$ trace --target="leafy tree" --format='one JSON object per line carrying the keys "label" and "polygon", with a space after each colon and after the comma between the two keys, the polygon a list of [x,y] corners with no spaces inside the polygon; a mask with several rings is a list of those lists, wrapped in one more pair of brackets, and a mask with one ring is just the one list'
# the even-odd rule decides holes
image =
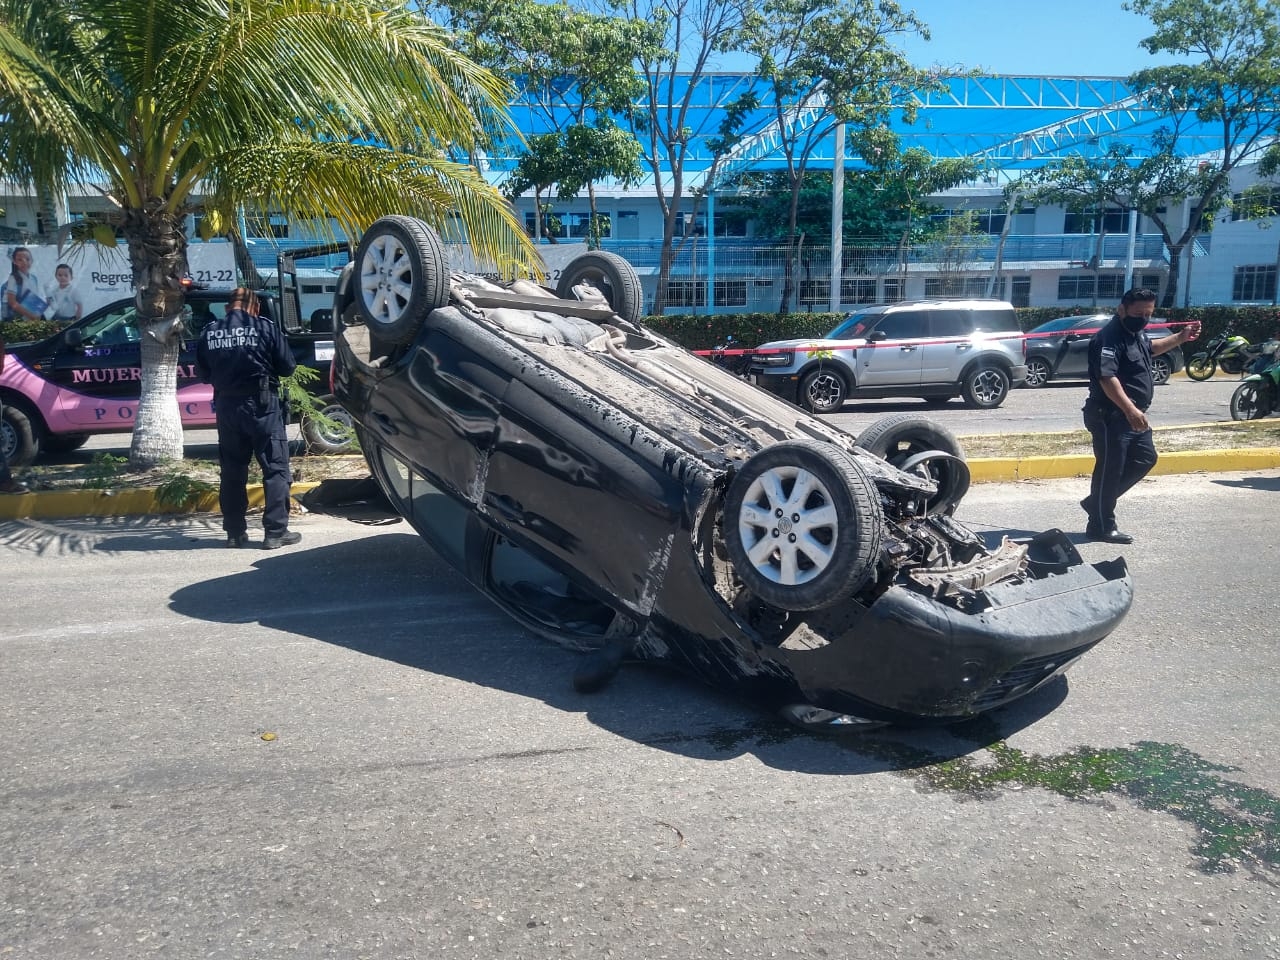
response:
{"label": "leafy tree", "polygon": [[725,105],[724,122],[714,131],[693,128],[690,117],[700,94],[705,95],[704,81],[716,65],[718,56],[731,50],[737,32],[751,14],[755,0],[599,0],[610,4],[647,31],[636,60],[644,91],[628,113],[629,122],[642,147],[642,160],[652,177],[657,200],[663,216],[663,238],[660,253],[656,297],[650,312],[657,314],[664,312],[674,254],[677,223],[681,221],[686,193],[686,167],[702,139],[717,159],[733,146],[750,98]]}
{"label": "leafy tree", "polygon": [[538,156],[520,163],[507,185],[508,196],[518,196],[515,185],[529,182],[529,170],[535,167],[543,178],[554,168],[556,175],[540,185],[545,189],[557,184],[562,200],[587,190],[593,236],[600,227],[594,184],[609,177],[629,186],[639,180],[642,173],[638,160],[641,150],[636,138],[617,126],[611,115],[624,113],[643,90],[632,63],[648,38],[648,28],[622,18],[575,9],[565,2],[541,3],[531,0],[453,0],[448,8],[452,26],[463,31],[468,46],[492,68],[512,77],[522,92],[522,98],[556,138],[539,140]]}
{"label": "leafy tree", "polygon": [[[1141,42],[1148,51],[1173,54],[1197,61],[1149,68],[1132,75],[1128,82],[1164,115],[1168,125],[1158,138],[1156,154],[1137,164],[1144,186],[1135,205],[1156,224],[1170,253],[1169,279],[1161,306],[1174,306],[1183,253],[1226,198],[1231,171],[1241,164],[1274,152],[1273,139],[1280,134],[1280,3],[1275,0],[1132,0],[1125,7],[1151,19],[1155,32]],[[1221,132],[1222,152],[1196,162],[1176,159],[1178,140],[1192,118]],[[1147,200],[1156,190],[1172,209],[1190,200],[1187,223],[1175,226]]]}
{"label": "leafy tree", "polygon": [[469,148],[510,131],[505,83],[454,51],[445,31],[395,0],[52,0],[0,0],[0,173],[30,187],[59,194],[72,184],[100,189],[112,206],[107,225],[127,242],[142,326],[141,395],[130,453],[130,463],[140,468],[182,457],[182,430],[175,396],[183,279],[188,270],[184,218],[201,206],[211,231],[230,230],[243,206],[336,225],[353,236],[383,213],[411,210],[455,237],[454,213],[476,251],[506,274],[528,269],[534,253],[505,200],[473,168],[448,160],[448,150]]}
{"label": "leafy tree", "polygon": [[737,44],[758,59],[758,75],[771,87],[775,127],[789,185],[790,207],[786,237],[788,251],[779,311],[787,313],[794,287],[794,265],[803,234],[798,230],[800,198],[810,158],[839,122],[851,126],[853,136],[885,127],[892,113],[899,110],[909,123],[915,116],[915,92],[939,85],[940,75],[915,69],[903,52],[892,45],[894,39],[915,33],[928,39],[926,24],[891,0],[764,0],[757,14],[753,14],[738,31]]}
{"label": "leafy tree", "polygon": [[[1088,214],[1110,206],[1136,210],[1156,225],[1170,254],[1170,272],[1161,304],[1172,307],[1176,296],[1180,256],[1202,228],[1203,222],[1225,203],[1224,185],[1218,182],[1220,171],[1210,163],[1175,156],[1173,143],[1162,135],[1156,137],[1157,153],[1139,158],[1130,145],[1114,144],[1102,158],[1067,157],[1054,165],[1028,172],[1013,185],[1031,202],[1060,204],[1072,212]],[[1193,198],[1193,222],[1179,227],[1167,211],[1179,208],[1187,198]]]}

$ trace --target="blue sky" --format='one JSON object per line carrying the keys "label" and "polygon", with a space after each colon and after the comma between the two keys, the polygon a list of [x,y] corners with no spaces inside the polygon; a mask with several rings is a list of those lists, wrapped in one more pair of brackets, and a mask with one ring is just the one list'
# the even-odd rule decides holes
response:
{"label": "blue sky", "polygon": [[912,10],[929,26],[932,41],[913,40],[902,45],[916,65],[962,66],[1005,75],[1126,76],[1142,68],[1175,61],[1167,55],[1153,59],[1138,43],[1153,32],[1150,20],[1123,9],[1119,0],[901,0],[901,7]]}

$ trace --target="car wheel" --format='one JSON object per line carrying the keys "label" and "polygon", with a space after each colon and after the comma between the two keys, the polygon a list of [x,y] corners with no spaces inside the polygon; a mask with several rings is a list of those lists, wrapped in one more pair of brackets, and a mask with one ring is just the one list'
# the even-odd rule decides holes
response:
{"label": "car wheel", "polygon": [[604,251],[589,251],[573,259],[562,271],[556,287],[556,294],[563,299],[578,299],[572,288],[585,282],[601,291],[614,313],[631,324],[638,324],[643,312],[643,292],[639,278],[633,266],[621,256]]}
{"label": "car wheel", "polygon": [[970,474],[960,442],[948,429],[937,423],[907,414],[884,417],[874,422],[858,436],[856,442],[859,447],[901,469],[910,470],[933,481],[938,491],[926,502],[926,514],[951,514],[969,489]]}
{"label": "car wheel", "polygon": [[302,431],[307,443],[307,450],[312,453],[333,455],[349,453],[354,445],[354,423],[348,411],[338,403],[333,396],[322,397],[322,405],[318,410],[306,411],[303,416]]}
{"label": "car wheel", "polygon": [[800,405],[810,412],[817,414],[829,414],[838,412],[842,407],[848,393],[848,387],[843,376],[831,367],[819,367],[805,376],[801,384],[799,395]]}
{"label": "car wheel", "polygon": [[969,371],[962,384],[962,392],[967,406],[972,408],[991,409],[999,407],[1007,396],[1010,385],[1010,377],[998,366],[978,366]]}
{"label": "car wheel", "polygon": [[1196,381],[1204,381],[1212,377],[1216,371],[1216,363],[1205,351],[1194,355],[1186,363],[1186,373],[1189,378]]}
{"label": "car wheel", "polygon": [[1167,384],[1172,375],[1172,362],[1166,357],[1162,355],[1152,358],[1152,371],[1153,383],[1156,385],[1162,385]]}
{"label": "car wheel", "polygon": [[1048,362],[1040,358],[1029,358],[1026,363],[1027,371],[1024,386],[1031,388],[1038,388],[1044,386],[1051,378],[1051,370]]}
{"label": "car wheel", "polygon": [[43,452],[57,454],[69,453],[82,447],[88,440],[90,435],[86,433],[71,433],[67,434],[47,434],[40,445]]}
{"label": "car wheel", "polygon": [[1272,401],[1269,386],[1259,381],[1246,381],[1237,387],[1230,400],[1230,411],[1232,419],[1237,421],[1261,419],[1271,413]]}
{"label": "car wheel", "polygon": [[389,345],[402,345],[412,341],[429,313],[447,303],[449,294],[449,276],[448,261],[442,242],[432,229],[420,220],[403,216],[389,216],[377,219],[365,233],[356,250],[356,301],[361,319]]}
{"label": "car wheel", "polygon": [[12,467],[19,467],[31,464],[36,458],[39,452],[39,433],[25,412],[6,404],[3,408],[3,417],[0,421],[0,441],[8,464]]}
{"label": "car wheel", "polygon": [[760,451],[743,465],[727,489],[724,511],[724,537],[730,559],[745,588],[761,600],[785,611],[803,611],[825,607],[856,592],[872,575],[880,548],[883,518],[875,486],[852,456],[834,445],[810,441],[784,441]]}

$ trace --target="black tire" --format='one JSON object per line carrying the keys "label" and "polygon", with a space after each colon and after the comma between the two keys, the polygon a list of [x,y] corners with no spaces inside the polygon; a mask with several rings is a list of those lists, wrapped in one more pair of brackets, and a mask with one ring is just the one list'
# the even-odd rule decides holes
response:
{"label": "black tire", "polygon": [[1052,376],[1052,371],[1048,362],[1042,358],[1036,357],[1027,359],[1027,374],[1023,386],[1030,388],[1040,388],[1047,384]]}
{"label": "black tire", "polygon": [[1271,413],[1274,403],[1271,384],[1258,380],[1249,380],[1240,384],[1233,393],[1230,402],[1231,419],[1239,421],[1262,419]]}
{"label": "black tire", "polygon": [[811,413],[820,414],[831,414],[839,412],[848,396],[849,388],[845,377],[833,366],[819,366],[808,373],[801,382],[798,398],[800,405]]}
{"label": "black tire", "polygon": [[321,398],[322,405],[317,412],[335,423],[340,424],[342,428],[338,429],[314,416],[304,414],[302,425],[302,433],[306,440],[308,452],[317,454],[334,455],[349,453],[354,449],[355,443],[354,422],[349,413],[332,395]]}
{"label": "black tire", "polygon": [[355,251],[353,285],[359,316],[382,341],[391,345],[402,345],[412,342],[430,312],[448,303],[450,277],[446,252],[437,234],[421,220],[403,216],[388,216],[376,220],[365,233]]}
{"label": "black tire", "polygon": [[1216,371],[1216,363],[1205,351],[1193,355],[1186,363],[1186,373],[1189,378],[1195,381],[1205,381],[1212,377]]}
{"label": "black tire", "polygon": [[1152,358],[1152,373],[1154,385],[1164,385],[1168,383],[1172,375],[1173,369],[1172,363],[1165,355],[1160,355]]}
{"label": "black tire", "polygon": [[961,385],[963,398],[967,407],[978,409],[997,409],[1004,401],[1008,394],[1011,382],[1008,373],[1001,367],[989,364],[980,364],[967,371]]}
{"label": "black tire", "polygon": [[0,444],[10,467],[20,467],[30,465],[40,453],[40,432],[24,411],[6,404],[3,408],[3,417],[0,423]]}
{"label": "black tire", "polygon": [[90,435],[86,433],[70,433],[66,434],[46,434],[40,445],[42,452],[53,454],[69,453],[82,447],[88,440]]}
{"label": "black tire", "polygon": [[643,314],[643,292],[639,278],[633,266],[621,256],[604,251],[588,251],[573,259],[562,271],[556,286],[556,294],[563,299],[578,299],[572,288],[585,281],[599,290],[615,313],[630,324],[637,324]]}
{"label": "black tire", "polygon": [[939,490],[927,502],[927,514],[951,514],[967,492],[970,482],[970,472],[964,461],[964,452],[959,440],[941,424],[909,414],[886,416],[874,422],[856,438],[858,446],[899,468],[929,452],[941,452],[948,457],[929,458],[915,468],[935,482]]}
{"label": "black tire", "polygon": [[876,488],[853,457],[835,446],[814,441],[786,441],[762,450],[745,463],[729,485],[724,504],[723,533],[729,556],[744,587],[762,601],[782,610],[801,611],[823,608],[856,592],[874,573],[882,536],[883,518]]}

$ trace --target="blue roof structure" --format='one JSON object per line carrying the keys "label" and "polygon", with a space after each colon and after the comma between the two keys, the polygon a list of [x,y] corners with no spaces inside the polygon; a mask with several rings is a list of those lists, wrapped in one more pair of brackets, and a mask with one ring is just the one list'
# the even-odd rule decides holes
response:
{"label": "blue roof structure", "polygon": [[[986,159],[992,168],[1008,170],[1038,167],[1067,155],[1104,156],[1112,145],[1126,144],[1138,158],[1154,152],[1153,135],[1169,121],[1148,107],[1121,77],[968,76],[949,79],[944,90],[914,94],[918,110],[914,123],[907,123],[899,110],[891,124],[904,148],[922,147],[936,158],[973,157]],[[746,136],[731,161],[732,166],[768,170],[784,163],[777,150],[778,134],[770,87],[751,73],[717,73],[698,77],[676,75],[667,89],[671,108],[676,110],[689,92],[689,108],[684,120],[692,135],[684,169],[689,174],[707,170],[713,158],[706,141],[717,135],[728,106],[750,91],[760,99],[760,107],[747,113],[742,131]],[[526,92],[510,105],[517,125],[525,135],[544,133],[569,124],[567,110],[549,110]],[[1221,151],[1220,128],[1191,121],[1178,136],[1177,149],[1188,157]],[[831,118],[818,106],[792,105],[788,122],[829,124]],[[811,156],[811,168],[829,168],[834,160],[834,136],[828,133]],[[514,164],[519,154],[489,157],[490,163],[499,170]],[[847,149],[845,162],[855,168],[861,159]],[[571,87],[559,92],[572,95]]]}

